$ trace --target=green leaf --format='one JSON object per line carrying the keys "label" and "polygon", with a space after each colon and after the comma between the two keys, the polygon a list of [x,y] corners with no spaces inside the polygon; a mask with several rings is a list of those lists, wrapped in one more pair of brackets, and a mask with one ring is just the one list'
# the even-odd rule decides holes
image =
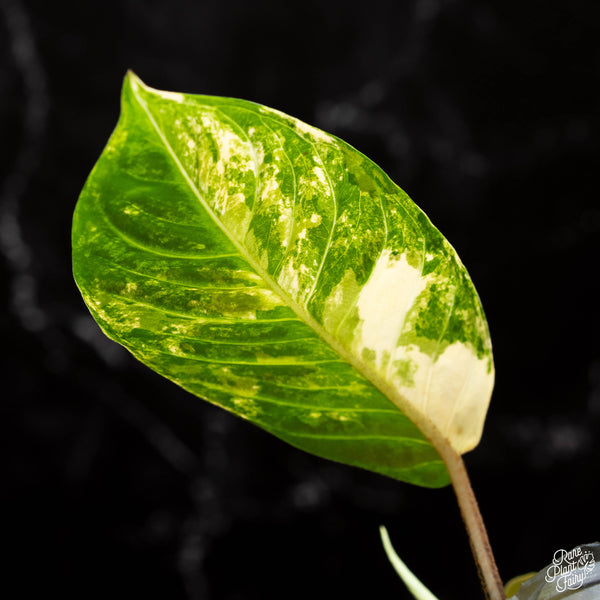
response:
{"label": "green leaf", "polygon": [[73,264],[76,281],[93,316],[108,336],[126,347],[142,362],[187,390],[249,420],[291,444],[312,453],[420,485],[436,487],[448,484],[448,474],[430,439],[443,437],[461,454],[479,442],[493,383],[493,366],[488,329],[477,294],[455,251],[412,201],[370,160],[341,140],[275,110],[243,100],[162,92],[148,87],[130,72],[124,82],[120,121],[80,195],[73,221]]}

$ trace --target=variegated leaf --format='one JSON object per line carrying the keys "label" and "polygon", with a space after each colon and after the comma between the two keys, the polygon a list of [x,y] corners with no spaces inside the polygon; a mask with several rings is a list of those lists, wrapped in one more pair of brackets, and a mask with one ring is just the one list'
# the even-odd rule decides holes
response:
{"label": "variegated leaf", "polygon": [[293,445],[323,457],[364,468],[424,486],[447,485],[447,472],[429,439],[441,434],[461,454],[479,442],[493,384],[491,345],[484,315],[472,282],[452,247],[422,212],[375,164],[344,142],[283,113],[242,100],[164,92],[147,87],[131,72],[125,79],[120,122],[82,191],[73,220],[74,275],[87,305],[106,334],[129,349],[141,361],[189,391],[247,419]]}

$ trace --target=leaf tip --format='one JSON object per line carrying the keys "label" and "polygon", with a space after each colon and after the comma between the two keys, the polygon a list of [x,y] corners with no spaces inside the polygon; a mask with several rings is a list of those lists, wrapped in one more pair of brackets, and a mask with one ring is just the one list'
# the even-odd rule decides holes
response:
{"label": "leaf tip", "polygon": [[181,104],[185,99],[184,94],[157,89],[150,86],[143,82],[130,68],[125,75],[125,85],[129,87],[134,94],[139,95],[141,92],[147,96],[148,94],[167,100],[174,101]]}
{"label": "leaf tip", "polygon": [[143,81],[137,76],[133,70],[128,69],[125,77],[124,84],[128,86],[135,92],[140,88],[147,88]]}

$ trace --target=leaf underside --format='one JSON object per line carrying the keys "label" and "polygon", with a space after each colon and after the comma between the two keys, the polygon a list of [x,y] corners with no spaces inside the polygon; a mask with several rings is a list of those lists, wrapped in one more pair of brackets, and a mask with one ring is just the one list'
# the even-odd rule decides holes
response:
{"label": "leaf underside", "polygon": [[473,448],[479,442],[493,383],[493,365],[487,324],[472,282],[452,247],[411,200],[375,164],[341,140],[272,109],[242,100],[161,92],[148,87],[130,72],[124,82],[120,121],[80,195],[73,220],[73,264],[75,278],[88,307],[104,332],[145,364],[187,390],[248,420],[295,446],[325,458],[360,467],[423,486],[438,487],[449,483],[447,472],[436,450],[423,432],[439,431],[459,453]]}

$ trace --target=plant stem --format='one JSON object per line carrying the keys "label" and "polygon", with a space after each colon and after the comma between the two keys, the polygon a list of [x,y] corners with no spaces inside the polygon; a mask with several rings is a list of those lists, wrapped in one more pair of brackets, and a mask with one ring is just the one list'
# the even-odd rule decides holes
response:
{"label": "plant stem", "polygon": [[465,527],[469,537],[471,548],[478,570],[480,580],[485,593],[488,600],[506,600],[504,589],[494,558],[484,523],[463,461],[460,455],[445,443],[439,444],[437,448],[446,465],[451,478]]}

